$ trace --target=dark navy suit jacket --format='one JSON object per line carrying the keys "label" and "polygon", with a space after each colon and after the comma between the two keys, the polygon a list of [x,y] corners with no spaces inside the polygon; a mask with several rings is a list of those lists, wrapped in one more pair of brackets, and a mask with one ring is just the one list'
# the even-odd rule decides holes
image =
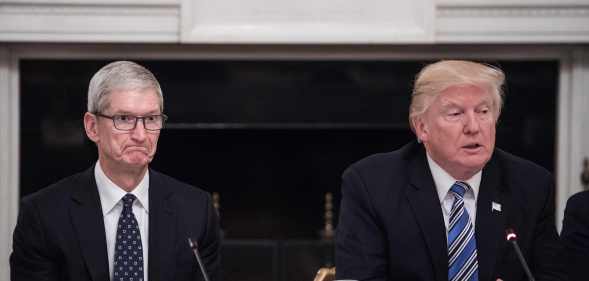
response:
{"label": "dark navy suit jacket", "polygon": [[[336,279],[420,281],[447,281],[448,258],[445,226],[439,200],[423,146],[415,141],[394,152],[372,155],[350,166],[343,174],[341,208],[336,237]],[[537,280],[561,280],[562,268],[556,256],[561,248],[555,226],[554,212],[553,181],[551,174],[544,169],[530,162],[496,149],[491,159],[484,168],[477,200],[476,223],[475,227],[478,251],[479,281],[493,281],[501,277],[504,281],[526,280],[525,274],[517,259],[512,246],[505,241],[505,230],[512,227],[519,236],[519,244],[533,271]],[[492,208],[493,202],[501,205],[501,211]]]}
{"label": "dark navy suit jacket", "polygon": [[[14,232],[13,251],[10,257],[11,281],[69,280],[74,281],[110,281],[104,223],[93,167],[83,172],[66,178],[23,199],[21,204],[17,225]],[[187,280],[202,280],[201,275],[191,250],[188,245],[187,238],[192,237],[198,240],[201,255],[211,279],[217,280],[219,265],[219,228],[217,214],[212,206],[211,197],[205,192],[150,169],[149,196],[149,240],[148,275],[149,281]]]}
{"label": "dark navy suit jacket", "polygon": [[570,281],[584,281],[589,280],[589,191],[585,191],[573,195],[567,202],[561,235],[565,249],[566,263]]}

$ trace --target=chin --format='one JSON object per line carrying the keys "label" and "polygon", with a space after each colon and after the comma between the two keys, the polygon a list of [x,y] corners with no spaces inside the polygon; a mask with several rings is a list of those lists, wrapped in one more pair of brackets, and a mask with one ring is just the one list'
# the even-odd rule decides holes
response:
{"label": "chin", "polygon": [[124,162],[131,167],[143,167],[147,165],[151,162],[151,159],[130,159]]}
{"label": "chin", "polygon": [[131,153],[128,153],[123,155],[122,159],[125,163],[139,165],[143,164],[143,165],[147,164],[151,161],[153,157],[149,154],[144,152],[135,152]]}
{"label": "chin", "polygon": [[464,163],[463,162],[464,167],[468,167],[469,170],[475,171],[479,172],[478,171],[482,170],[488,161],[488,159],[482,160],[483,159],[476,161],[471,161]]}

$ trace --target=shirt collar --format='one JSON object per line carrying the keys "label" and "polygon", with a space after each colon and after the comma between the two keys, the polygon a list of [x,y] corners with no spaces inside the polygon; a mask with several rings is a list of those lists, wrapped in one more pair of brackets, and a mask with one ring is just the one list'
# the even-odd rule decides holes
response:
{"label": "shirt collar", "polygon": [[[427,154],[427,159],[429,167],[431,171],[432,175],[440,201],[443,205],[444,200],[448,194],[448,192],[453,184],[458,180],[455,179],[440,166]],[[474,196],[475,203],[477,198],[481,180],[482,178],[482,169],[472,177],[464,182],[468,183],[472,189],[473,193],[467,192],[465,197]]]}
{"label": "shirt collar", "polygon": [[[99,194],[103,215],[104,216],[113,210],[113,209],[127,193],[127,192],[111,181],[102,169],[99,161],[96,162],[94,172]],[[135,188],[130,193],[136,196],[138,204],[144,208],[148,213],[149,207],[148,193],[149,185],[149,169],[145,174],[143,178]]]}

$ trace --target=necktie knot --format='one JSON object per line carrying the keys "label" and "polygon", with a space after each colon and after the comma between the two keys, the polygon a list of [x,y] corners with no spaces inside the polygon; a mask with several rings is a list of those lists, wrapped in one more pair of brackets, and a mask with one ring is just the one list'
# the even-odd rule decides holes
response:
{"label": "necktie knot", "polygon": [[131,208],[132,205],[136,198],[135,195],[131,194],[132,193],[127,193],[122,199],[124,207],[125,208]]}
{"label": "necktie knot", "polygon": [[463,198],[466,192],[467,191],[471,189],[471,188],[466,182],[456,181],[452,186],[450,190],[452,192],[461,198]]}

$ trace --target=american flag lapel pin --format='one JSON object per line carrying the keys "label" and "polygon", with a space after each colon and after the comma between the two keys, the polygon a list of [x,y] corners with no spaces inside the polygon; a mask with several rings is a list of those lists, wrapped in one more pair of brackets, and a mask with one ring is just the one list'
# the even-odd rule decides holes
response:
{"label": "american flag lapel pin", "polygon": [[502,205],[499,203],[493,201],[491,205],[491,208],[492,212],[501,212],[502,210]]}

